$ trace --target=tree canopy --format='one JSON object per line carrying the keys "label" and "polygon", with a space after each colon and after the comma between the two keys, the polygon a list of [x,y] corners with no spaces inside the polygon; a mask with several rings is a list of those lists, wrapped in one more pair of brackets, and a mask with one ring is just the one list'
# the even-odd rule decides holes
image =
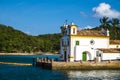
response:
{"label": "tree canopy", "polygon": [[[21,53],[30,52],[28,53],[34,52],[32,53],[41,52],[50,52],[54,53],[55,52],[59,52],[60,48],[60,41],[61,35],[60,33],[52,34],[47,34],[35,36],[29,35],[19,30],[17,30],[10,26],[5,26],[7,25],[0,24],[0,52],[5,52],[10,53],[14,52],[18,53],[23,52]],[[110,19],[108,17],[104,17],[100,19],[100,23],[102,23],[97,27],[91,29],[97,30],[101,30],[103,27],[106,31],[108,29],[110,32],[110,39],[113,40],[120,40],[120,23],[119,19],[116,18]]]}
{"label": "tree canopy", "polygon": [[9,52],[7,53],[11,52],[9,53],[14,52],[20,52],[24,53],[25,52],[30,52],[28,53],[33,52],[54,52],[59,51],[60,41],[59,42],[60,36],[60,34],[59,33],[55,34],[47,34],[43,35],[35,36],[28,35],[18,30],[13,29],[11,26],[8,26],[0,24],[0,52]]}
{"label": "tree canopy", "polygon": [[98,30],[104,29],[107,30],[108,29],[110,33],[110,39],[113,40],[120,40],[120,20],[117,18],[108,19],[110,18],[108,17],[104,17],[100,19],[100,23],[102,23],[97,27],[91,29]]}

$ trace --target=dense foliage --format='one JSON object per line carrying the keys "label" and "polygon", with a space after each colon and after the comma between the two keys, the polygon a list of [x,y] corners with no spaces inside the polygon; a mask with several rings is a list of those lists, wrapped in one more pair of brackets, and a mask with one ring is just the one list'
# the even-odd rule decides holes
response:
{"label": "dense foliage", "polygon": [[54,52],[59,51],[60,42],[59,38],[60,40],[60,34],[47,34],[43,35],[35,36],[28,35],[18,30],[13,29],[11,26],[8,26],[0,24],[0,52]]}
{"label": "dense foliage", "polygon": [[[47,34],[35,36],[32,36],[24,33],[18,30],[13,29],[11,26],[8,26],[0,24],[0,52],[15,52],[13,53],[18,52],[30,52],[28,53],[35,52],[33,53],[38,52],[58,52],[60,48],[60,39],[61,35],[59,33],[55,34]],[[108,29],[110,32],[110,39],[115,40],[120,40],[120,27],[119,23],[120,24],[118,19],[116,18],[111,19],[111,21],[108,17],[104,17],[100,19],[101,25],[92,29],[97,30],[101,30],[103,27],[106,31]]]}
{"label": "dense foliage", "polygon": [[38,35],[37,38],[39,41],[40,39],[39,44],[40,46],[41,44],[40,49],[41,51],[46,52],[58,52],[60,49],[60,40],[61,36],[59,32],[58,34],[50,34]]}
{"label": "dense foliage", "polygon": [[110,39],[113,40],[120,40],[120,23],[119,19],[115,18],[109,19],[108,17],[104,17],[100,19],[100,21],[101,25],[98,27],[92,28],[95,30],[100,30],[104,29],[105,30],[109,30],[110,34]]}

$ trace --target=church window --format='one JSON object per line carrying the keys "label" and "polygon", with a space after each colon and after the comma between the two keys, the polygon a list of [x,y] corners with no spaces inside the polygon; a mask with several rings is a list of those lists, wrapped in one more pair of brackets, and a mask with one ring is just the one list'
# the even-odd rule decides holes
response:
{"label": "church window", "polygon": [[96,55],[97,57],[101,57],[101,53],[100,55],[99,51],[96,51]]}
{"label": "church window", "polygon": [[91,45],[94,45],[95,43],[94,39],[93,41],[92,39],[90,42]]}
{"label": "church window", "polygon": [[62,46],[64,46],[64,40],[62,38]]}
{"label": "church window", "polygon": [[69,34],[71,34],[71,29],[69,27]]}
{"label": "church window", "polygon": [[117,48],[119,48],[118,44],[116,47]]}
{"label": "church window", "polygon": [[67,29],[65,32],[65,35],[67,35]]}
{"label": "church window", "polygon": [[73,28],[73,34],[75,34],[75,28]]}
{"label": "church window", "polygon": [[69,45],[69,39],[67,40],[68,42],[68,47]]}
{"label": "church window", "polygon": [[76,45],[79,45],[79,41],[76,41]]}

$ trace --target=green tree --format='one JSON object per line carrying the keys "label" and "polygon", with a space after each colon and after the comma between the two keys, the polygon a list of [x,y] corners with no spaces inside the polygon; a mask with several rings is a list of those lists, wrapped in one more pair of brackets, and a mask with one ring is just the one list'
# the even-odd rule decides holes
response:
{"label": "green tree", "polygon": [[101,23],[100,27],[102,27],[106,30],[110,25],[110,22],[109,17],[104,17],[100,19],[100,23]]}
{"label": "green tree", "polygon": [[118,18],[112,18],[111,23],[113,27],[118,27],[118,26],[120,23],[120,22]]}
{"label": "green tree", "polygon": [[[101,30],[103,27],[106,31],[107,29],[110,31],[110,38],[111,40],[120,40],[120,36],[119,36],[120,35],[120,26],[119,26],[119,20],[117,18],[114,18],[111,20],[108,19],[108,17],[104,17],[100,19],[100,23],[102,24],[98,27],[93,28],[92,30]],[[112,25],[110,25],[110,22]],[[107,25],[109,25],[107,26]],[[108,27],[108,26],[110,26]]]}

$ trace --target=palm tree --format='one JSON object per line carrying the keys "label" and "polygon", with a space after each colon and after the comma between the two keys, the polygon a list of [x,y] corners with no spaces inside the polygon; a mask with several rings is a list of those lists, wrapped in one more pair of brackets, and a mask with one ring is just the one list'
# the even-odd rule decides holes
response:
{"label": "palm tree", "polygon": [[120,23],[118,18],[112,18],[111,23],[113,27],[117,27]]}
{"label": "palm tree", "polygon": [[110,23],[109,19],[108,21],[109,17],[104,17],[100,19],[101,27],[104,27],[102,28],[106,29],[110,26],[109,22]]}
{"label": "palm tree", "polygon": [[113,36],[115,40],[120,38],[117,36],[120,35],[119,29],[120,29],[119,27],[118,27],[120,23],[118,18],[112,18],[110,22],[112,27],[112,30],[110,30],[114,32],[111,34],[115,36]]}

